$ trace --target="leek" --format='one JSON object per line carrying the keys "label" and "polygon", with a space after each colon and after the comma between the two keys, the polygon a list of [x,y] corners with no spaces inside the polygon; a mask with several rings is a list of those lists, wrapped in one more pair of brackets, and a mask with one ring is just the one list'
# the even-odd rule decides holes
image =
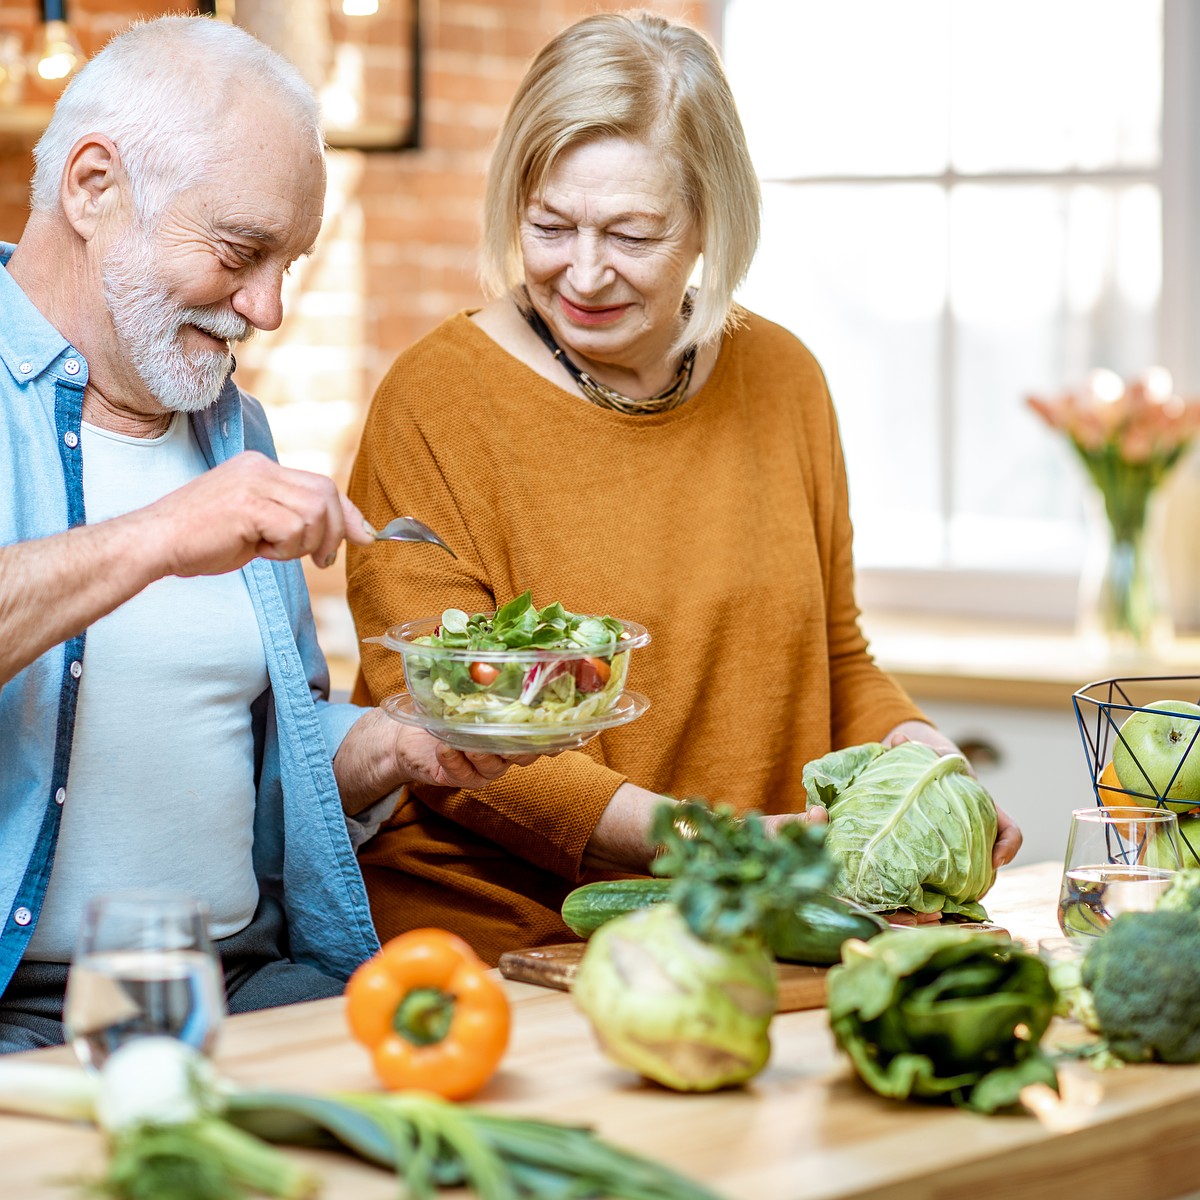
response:
{"label": "leek", "polygon": [[442,1186],[469,1186],[484,1200],[554,1200],[599,1196],[639,1200],[717,1200],[712,1192],[665,1167],[610,1145],[587,1128],[488,1113],[423,1093],[343,1093],[327,1096],[241,1089],[219,1076],[194,1050],[170,1038],[145,1038],[125,1044],[106,1061],[99,1079],[81,1069],[0,1058],[0,1110],[98,1123],[108,1138],[110,1156],[105,1176],[91,1186],[93,1194],[120,1200],[239,1200],[251,1193],[300,1200],[317,1195],[317,1180],[270,1143],[341,1148],[402,1178],[407,1196],[427,1200]]}

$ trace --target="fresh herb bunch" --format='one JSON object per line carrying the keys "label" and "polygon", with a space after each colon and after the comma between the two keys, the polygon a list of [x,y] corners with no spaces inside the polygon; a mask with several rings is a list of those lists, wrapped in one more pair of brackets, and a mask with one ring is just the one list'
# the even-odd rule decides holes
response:
{"label": "fresh herb bunch", "polygon": [[675,878],[671,899],[693,934],[703,941],[730,944],[747,935],[761,937],[772,915],[793,912],[802,899],[831,886],[838,868],[823,848],[824,829],[801,820],[786,822],[770,832],[757,812],[739,818],[728,804],[711,807],[696,799],[663,805],[654,812],[650,832],[651,841],[662,848],[652,865],[653,874]]}
{"label": "fresh herb bunch", "polygon": [[499,651],[519,649],[547,649],[603,651],[613,652],[623,631],[621,622],[611,617],[586,616],[569,612],[558,601],[540,610],[533,605],[531,591],[527,591],[500,607],[493,616],[481,613],[470,615],[459,609],[448,609],[443,612],[439,631],[421,643],[446,648],[480,651]]}

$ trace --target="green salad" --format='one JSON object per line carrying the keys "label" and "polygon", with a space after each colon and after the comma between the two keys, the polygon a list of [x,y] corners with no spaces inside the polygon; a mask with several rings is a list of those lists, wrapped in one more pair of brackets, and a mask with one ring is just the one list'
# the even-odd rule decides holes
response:
{"label": "green salad", "polygon": [[614,618],[573,614],[557,602],[539,610],[528,590],[490,615],[446,609],[432,635],[414,638],[413,646],[428,647],[430,654],[411,653],[405,657],[409,688],[424,709],[447,719],[500,724],[561,724],[585,721],[605,713],[619,699],[627,671],[628,654],[620,644],[629,638],[622,623]]}

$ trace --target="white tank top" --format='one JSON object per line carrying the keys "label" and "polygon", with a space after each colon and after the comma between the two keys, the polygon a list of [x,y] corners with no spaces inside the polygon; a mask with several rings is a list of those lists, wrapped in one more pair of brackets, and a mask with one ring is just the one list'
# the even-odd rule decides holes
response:
{"label": "white tank top", "polygon": [[[47,896],[26,956],[36,961],[70,961],[85,903],[94,894],[129,888],[163,888],[195,894],[210,906],[212,937],[226,937],[249,924],[258,902],[258,886],[253,870],[254,752],[250,705],[268,686],[265,656],[255,615],[241,571],[219,576],[160,579],[88,628],[62,823]],[[90,524],[148,505],[208,469],[186,416],[177,413],[165,435],[150,440],[129,437],[83,425],[84,503]]]}

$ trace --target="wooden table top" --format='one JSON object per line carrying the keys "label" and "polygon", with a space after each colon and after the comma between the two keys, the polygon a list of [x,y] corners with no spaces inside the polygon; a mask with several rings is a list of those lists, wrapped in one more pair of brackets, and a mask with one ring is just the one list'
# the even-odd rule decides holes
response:
{"label": "wooden table top", "polygon": [[[1070,1062],[1061,1069],[1062,1098],[1036,1091],[1034,1115],[990,1117],[880,1098],[859,1085],[834,1047],[823,1010],[782,1014],[773,1023],[771,1064],[748,1088],[708,1095],[678,1095],[644,1083],[599,1055],[586,1022],[565,993],[506,982],[514,1003],[513,1041],[504,1066],[476,1101],[499,1111],[590,1123],[613,1142],[667,1162],[733,1200],[896,1200],[1099,1197],[1153,1200],[1184,1195],[1196,1187],[1200,1157],[1200,1067],[1140,1066],[1098,1073],[1082,1063]],[[371,1089],[374,1084],[365,1053],[344,1034],[341,999],[234,1017],[223,1030],[217,1061],[238,1082],[300,1090]],[[62,1200],[77,1193],[61,1181],[95,1172],[102,1160],[99,1136],[87,1127],[0,1115],[0,1195],[7,1200]],[[1053,918],[1060,869],[1053,863],[1004,870],[986,902],[993,919],[1026,941],[1058,934]],[[389,1175],[339,1155],[309,1151],[301,1155],[324,1177],[327,1200],[394,1200],[397,1185]],[[1050,1042],[1069,1040],[1077,1027],[1061,1022],[1050,1029]],[[46,1061],[70,1061],[68,1050],[37,1052]]]}

